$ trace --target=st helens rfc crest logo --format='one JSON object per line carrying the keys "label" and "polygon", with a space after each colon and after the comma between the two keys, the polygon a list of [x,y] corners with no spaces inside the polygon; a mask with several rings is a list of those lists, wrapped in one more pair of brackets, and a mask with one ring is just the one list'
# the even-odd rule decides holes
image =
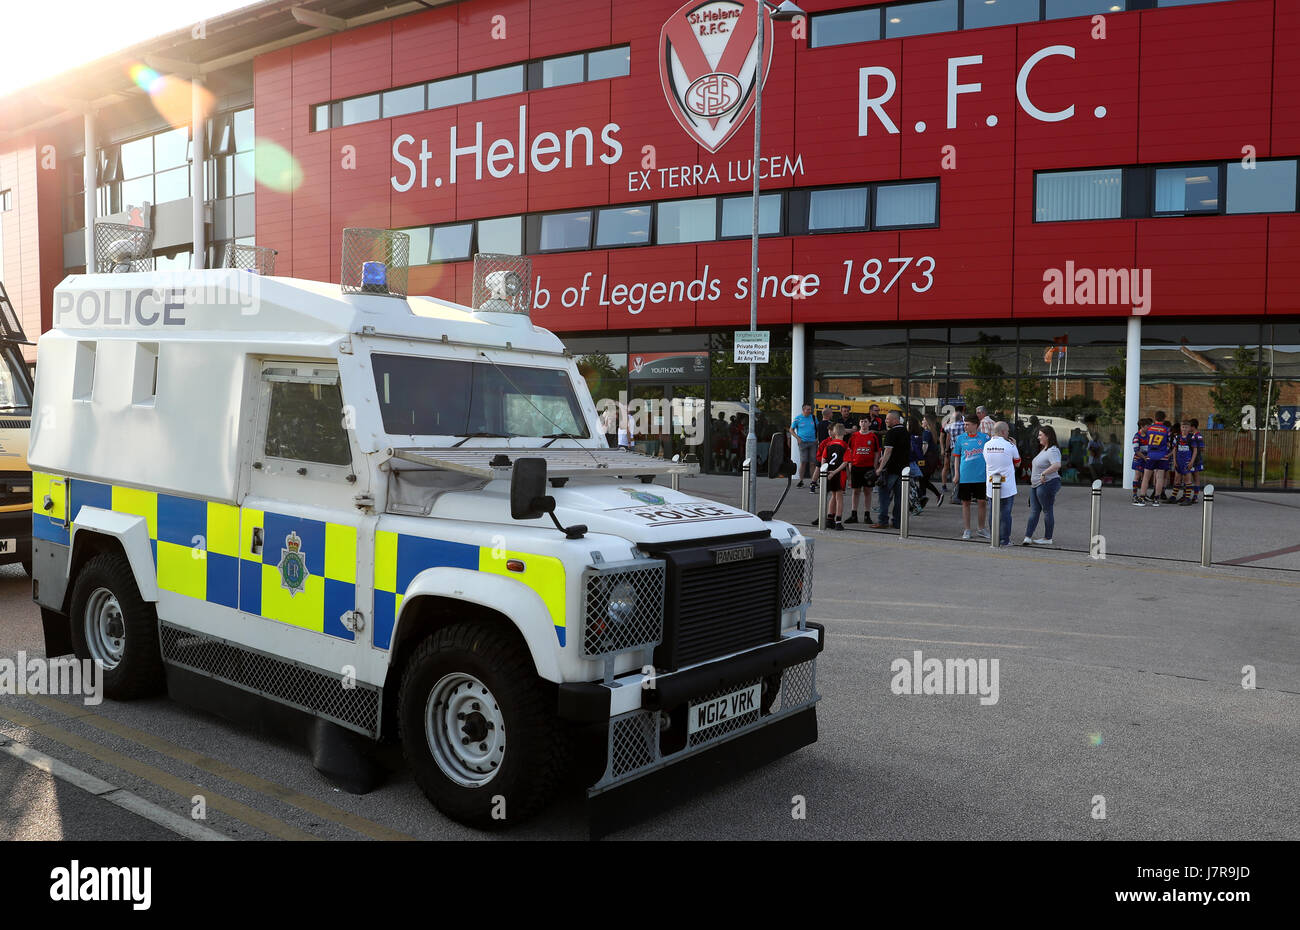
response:
{"label": "st helens rfc crest logo", "polygon": [[285,546],[282,550],[282,558],[278,566],[282,581],[281,586],[288,590],[291,598],[297,593],[301,593],[305,591],[307,577],[309,573],[305,561],[305,554],[301,552],[302,539],[295,533],[291,532],[286,538]]}
{"label": "st helens rfc crest logo", "polygon": [[[670,17],[661,31],[659,58],[661,82],[670,107],[682,127],[710,152],[716,152],[735,134],[753,109],[758,68],[757,31],[758,4],[736,0],[690,0]],[[761,76],[765,80],[772,64],[773,34],[771,16],[764,5],[764,59]]]}

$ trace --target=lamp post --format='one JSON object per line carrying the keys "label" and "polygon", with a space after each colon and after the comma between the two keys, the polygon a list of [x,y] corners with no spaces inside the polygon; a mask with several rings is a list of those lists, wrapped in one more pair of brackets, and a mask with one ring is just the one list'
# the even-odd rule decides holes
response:
{"label": "lamp post", "polygon": [[[759,168],[761,153],[762,88],[764,71],[765,8],[769,6],[766,0],[757,0],[758,10],[754,121],[754,151],[751,169],[753,185],[750,295],[750,332],[757,332],[759,227],[760,217],[760,191]],[[757,438],[756,434],[757,406],[756,363],[750,361],[749,366],[748,398],[749,402],[748,432],[746,439],[745,456],[751,464],[748,475],[748,499],[751,512],[758,512],[757,485]],[[772,21],[789,21],[807,14],[791,0],[784,0],[780,5],[772,8]]]}

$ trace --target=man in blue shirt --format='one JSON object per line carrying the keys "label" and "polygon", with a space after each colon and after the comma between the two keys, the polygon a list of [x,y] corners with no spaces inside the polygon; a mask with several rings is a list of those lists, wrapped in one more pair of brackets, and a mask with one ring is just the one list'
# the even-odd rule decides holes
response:
{"label": "man in blue shirt", "polygon": [[962,503],[964,531],[961,539],[968,540],[972,539],[971,522],[971,501],[978,501],[978,534],[985,539],[989,538],[989,532],[985,529],[987,517],[986,471],[983,449],[990,437],[979,429],[979,419],[972,418],[965,421],[965,430],[954,442],[952,455],[958,488],[958,498]]}
{"label": "man in blue shirt", "polygon": [[802,487],[806,478],[810,480],[817,435],[817,425],[813,415],[813,408],[811,404],[804,404],[801,415],[794,418],[789,431],[798,441],[800,469],[798,487]]}

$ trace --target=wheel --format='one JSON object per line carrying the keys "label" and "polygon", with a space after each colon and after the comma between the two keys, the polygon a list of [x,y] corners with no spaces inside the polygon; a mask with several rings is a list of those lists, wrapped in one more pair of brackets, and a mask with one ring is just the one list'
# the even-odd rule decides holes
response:
{"label": "wheel", "polygon": [[155,694],[163,690],[165,681],[158,639],[157,619],[155,607],[142,599],[129,564],[122,555],[106,553],[94,557],[83,566],[74,583],[71,603],[72,641],[77,658],[93,660],[102,667],[104,694],[115,700],[125,700]]}
{"label": "wheel", "polygon": [[461,623],[442,629],[421,643],[406,665],[399,695],[399,730],[404,752],[420,788],[439,810],[460,823],[483,829],[499,829],[530,817],[550,800],[566,772],[569,756],[567,735],[555,713],[555,697],[537,677],[530,655],[517,640],[502,630],[479,623]]}

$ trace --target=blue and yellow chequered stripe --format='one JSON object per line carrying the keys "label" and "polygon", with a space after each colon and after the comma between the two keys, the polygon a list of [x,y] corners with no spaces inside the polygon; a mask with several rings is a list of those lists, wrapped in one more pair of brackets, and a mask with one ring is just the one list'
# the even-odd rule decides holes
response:
{"label": "blue and yellow chequered stripe", "polygon": [[[341,624],[343,615],[355,609],[356,528],[223,504],[156,492],[41,474],[33,477],[33,533],[36,538],[65,545],[70,541],[67,523],[84,505],[142,517],[147,525],[160,590],[235,609],[350,641],[356,637]],[[282,585],[279,568],[286,540],[292,532],[299,536],[308,573],[304,590],[292,593]],[[265,530],[263,551],[255,556],[251,550],[253,528]],[[43,500],[48,493],[55,502],[49,513],[43,511]]]}
{"label": "blue and yellow chequered stripe", "polygon": [[[70,520],[84,506],[140,516],[147,522],[160,589],[350,641],[356,636],[342,625],[342,616],[356,608],[357,531],[355,527],[155,492],[33,473],[33,536],[68,546]],[[427,568],[447,566],[500,575],[530,586],[548,607],[560,646],[566,644],[565,577],[563,563],[557,558],[390,532],[376,533],[374,611],[374,645],[388,649],[404,593],[417,575]],[[304,591],[291,592],[283,585],[279,568],[288,537],[297,534],[307,569]],[[508,560],[523,561],[524,572],[508,571]],[[262,552],[253,553],[253,536],[262,532]],[[47,513],[42,504],[47,493],[54,504]]]}
{"label": "blue and yellow chequered stripe", "polygon": [[[389,649],[396,619],[405,592],[416,576],[425,569],[445,566],[501,575],[522,583],[533,589],[545,603],[551,616],[559,644],[564,647],[566,641],[565,578],[563,563],[554,557],[500,550],[468,544],[381,531],[376,534],[374,612],[374,644],[380,648]],[[506,563],[512,559],[524,562],[524,572],[510,572]]]}

